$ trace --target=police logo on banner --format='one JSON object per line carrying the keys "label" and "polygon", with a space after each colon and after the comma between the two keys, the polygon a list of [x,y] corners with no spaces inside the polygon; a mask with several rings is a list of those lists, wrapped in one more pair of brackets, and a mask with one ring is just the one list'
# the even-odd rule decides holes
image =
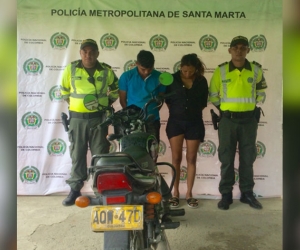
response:
{"label": "police logo on banner", "polygon": [[239,173],[238,169],[234,168],[235,178],[235,184],[233,185],[239,185]]}
{"label": "police logo on banner", "polygon": [[256,52],[262,52],[266,50],[267,45],[267,41],[264,35],[255,35],[257,36],[253,36],[250,40],[249,43],[251,51]]}
{"label": "police logo on banner", "polygon": [[216,151],[216,146],[213,142],[209,140],[206,140],[200,144],[198,150],[199,155],[203,157],[213,157],[215,155]]}
{"label": "police logo on banner", "polygon": [[61,94],[60,87],[61,86],[57,85],[55,86],[54,86],[50,89],[49,94],[50,100],[54,102],[62,102],[64,101]]}
{"label": "police logo on banner", "polygon": [[29,129],[36,129],[40,127],[42,122],[42,117],[36,112],[26,112],[22,117],[22,124],[24,128]]}
{"label": "police logo on banner", "polygon": [[199,41],[199,46],[201,50],[201,51],[208,52],[212,52],[216,51],[216,50],[218,46],[218,41],[214,36],[210,35],[205,35],[201,37]]}
{"label": "police logo on banner", "polygon": [[40,177],[40,173],[38,169],[36,167],[32,166],[25,166],[20,172],[20,178],[23,183],[32,184],[36,184],[38,181]]}
{"label": "police logo on banner", "polygon": [[180,70],[181,66],[179,65],[181,65],[181,61],[179,61],[175,63],[173,67],[173,72],[175,73]]}
{"label": "police logo on banner", "polygon": [[114,141],[109,141],[110,143],[109,153],[113,153],[116,152],[118,147],[117,148],[117,143]]}
{"label": "police logo on banner", "polygon": [[66,49],[68,47],[69,43],[69,37],[64,33],[58,32],[54,34],[51,37],[50,41],[52,48],[57,49],[61,49],[59,50]]}
{"label": "police logo on banner", "polygon": [[51,156],[63,156],[65,154],[66,150],[66,143],[61,139],[53,139],[48,143],[47,148],[48,154]]}
{"label": "police logo on banner", "polygon": [[152,36],[149,42],[150,48],[155,51],[165,51],[167,49],[168,45],[168,40],[165,36],[160,34],[161,35],[156,35]]}
{"label": "police logo on banner", "polygon": [[257,158],[262,158],[264,157],[266,152],[266,148],[264,144],[262,142],[258,141],[256,142],[257,154]]}
{"label": "police logo on banner", "polygon": [[101,48],[104,50],[116,50],[118,46],[119,42],[118,37],[113,34],[109,33],[106,33],[101,37],[100,42]]}
{"label": "police logo on banner", "polygon": [[159,148],[158,155],[161,156],[165,154],[166,150],[166,145],[164,141],[160,140],[159,144]]}
{"label": "police logo on banner", "polygon": [[26,60],[23,65],[23,69],[25,73],[25,74],[30,75],[37,75],[42,73],[43,69],[43,63],[39,60],[35,58],[31,58],[27,60]]}
{"label": "police logo on banner", "polygon": [[127,71],[133,69],[135,66],[136,68],[136,61],[132,60],[127,61],[124,65],[124,69],[123,67],[124,71]]}
{"label": "police logo on banner", "polygon": [[187,167],[183,166],[181,166],[180,171],[180,181],[186,181],[187,177]]}

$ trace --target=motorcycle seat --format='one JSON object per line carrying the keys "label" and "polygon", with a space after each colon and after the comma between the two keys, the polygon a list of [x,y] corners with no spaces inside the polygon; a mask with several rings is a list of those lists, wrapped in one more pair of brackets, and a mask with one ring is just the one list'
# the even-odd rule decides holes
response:
{"label": "motorcycle seat", "polygon": [[114,157],[100,157],[97,161],[95,165],[96,166],[112,166],[121,165],[125,165],[129,164],[134,163],[129,157],[122,155],[124,154],[117,155],[119,154],[115,154]]}
{"label": "motorcycle seat", "polygon": [[130,166],[125,166],[125,171],[126,175],[130,180],[133,183],[142,191],[141,188],[145,189],[146,190],[152,188],[156,183],[156,179],[155,175],[142,174],[140,171]]}
{"label": "motorcycle seat", "polygon": [[139,165],[142,169],[147,169],[153,171],[155,170],[156,166],[156,165],[149,153],[146,149],[140,146],[129,146],[131,147],[127,147],[123,152],[129,154]]}

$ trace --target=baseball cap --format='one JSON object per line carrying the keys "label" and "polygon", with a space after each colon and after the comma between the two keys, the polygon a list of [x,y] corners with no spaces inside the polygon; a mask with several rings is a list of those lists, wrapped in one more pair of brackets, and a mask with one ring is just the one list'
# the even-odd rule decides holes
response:
{"label": "baseball cap", "polygon": [[86,39],[84,40],[83,40],[81,44],[80,49],[82,49],[87,46],[89,46],[93,47],[97,50],[98,50],[98,46],[96,42],[97,41],[95,41],[91,39]]}
{"label": "baseball cap", "polygon": [[249,46],[249,43],[247,38],[243,36],[237,36],[233,38],[230,44],[230,47],[232,47],[238,44],[242,44],[246,46]]}

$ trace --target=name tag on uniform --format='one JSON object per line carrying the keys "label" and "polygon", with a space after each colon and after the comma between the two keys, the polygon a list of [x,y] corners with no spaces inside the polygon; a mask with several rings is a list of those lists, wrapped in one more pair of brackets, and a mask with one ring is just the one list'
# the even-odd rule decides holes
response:
{"label": "name tag on uniform", "polygon": [[231,79],[226,79],[221,81],[223,82],[221,83],[226,83],[231,82]]}
{"label": "name tag on uniform", "polygon": [[81,80],[83,78],[80,76],[72,76],[72,80]]}

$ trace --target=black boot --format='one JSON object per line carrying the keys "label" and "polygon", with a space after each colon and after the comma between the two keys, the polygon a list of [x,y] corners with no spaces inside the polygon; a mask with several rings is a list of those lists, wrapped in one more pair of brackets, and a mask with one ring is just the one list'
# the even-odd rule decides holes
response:
{"label": "black boot", "polygon": [[229,209],[229,205],[233,203],[232,194],[233,193],[224,193],[226,194],[222,194],[222,198],[220,202],[219,200],[218,207],[219,209],[223,210],[227,210]]}
{"label": "black boot", "polygon": [[247,191],[249,192],[245,192],[241,194],[241,196],[240,201],[244,203],[248,204],[253,208],[257,209],[261,209],[263,208],[260,202],[256,200],[256,198],[254,196],[252,191]]}
{"label": "black boot", "polygon": [[70,206],[75,204],[75,201],[77,197],[81,196],[81,192],[80,191],[76,191],[71,189],[71,190],[68,196],[66,196],[68,197],[64,199],[62,203],[65,206]]}

